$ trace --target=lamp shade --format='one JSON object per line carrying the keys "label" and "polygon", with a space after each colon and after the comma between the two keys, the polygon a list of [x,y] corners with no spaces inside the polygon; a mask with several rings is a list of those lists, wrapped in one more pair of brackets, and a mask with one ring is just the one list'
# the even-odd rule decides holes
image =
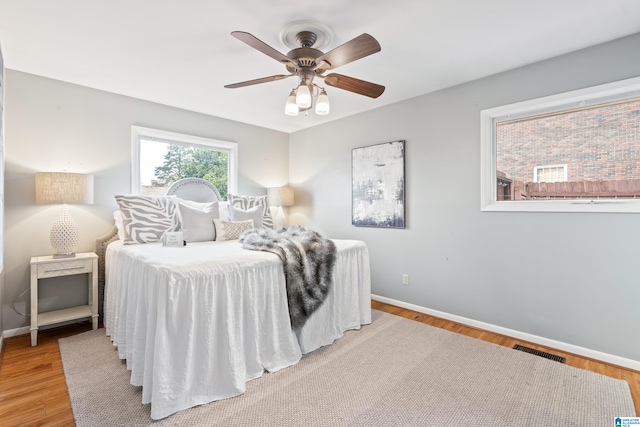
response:
{"label": "lamp shade", "polygon": [[74,256],[79,240],[78,226],[70,215],[66,204],[93,204],[93,175],[62,172],[44,172],[35,174],[36,204],[63,204],[61,215],[53,225],[50,234],[51,245],[54,250],[54,257],[61,257]]}
{"label": "lamp shade", "polygon": [[36,174],[35,180],[36,194],[36,204],[93,204],[93,175],[62,172],[42,172]]}
{"label": "lamp shade", "polygon": [[292,187],[283,186],[285,187],[271,187],[267,189],[268,199],[270,206],[293,206],[294,202],[294,191]]}
{"label": "lamp shade", "polygon": [[301,82],[296,91],[296,102],[297,106],[301,109],[305,109],[310,107],[312,103],[312,94],[310,89],[305,82]]}
{"label": "lamp shade", "polygon": [[289,95],[285,104],[285,114],[292,116],[297,116],[299,112],[299,109],[296,103],[296,101],[295,88]]}
{"label": "lamp shade", "polygon": [[325,90],[323,89],[322,89],[317,99],[315,112],[319,115],[325,115],[329,114],[330,110],[330,105],[328,96]]}

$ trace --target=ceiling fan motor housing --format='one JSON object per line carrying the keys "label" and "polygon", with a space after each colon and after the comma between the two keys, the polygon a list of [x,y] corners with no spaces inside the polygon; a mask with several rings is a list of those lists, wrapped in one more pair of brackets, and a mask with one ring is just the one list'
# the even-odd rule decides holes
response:
{"label": "ceiling fan motor housing", "polygon": [[[316,59],[324,54],[320,50],[312,48],[317,39],[316,34],[310,31],[302,31],[296,34],[296,39],[301,47],[292,49],[286,56],[298,65],[299,69],[287,64],[287,70],[292,73],[298,73],[301,78],[305,77],[299,72],[309,68],[309,71],[317,66]],[[325,71],[320,69],[315,70],[318,75]],[[307,76],[311,81],[313,78],[313,74],[312,72]]]}
{"label": "ceiling fan motor housing", "polygon": [[[287,65],[287,70],[292,73],[294,73],[300,69],[308,68],[310,69],[316,67],[316,59],[324,54],[322,52],[314,48],[302,47],[291,50],[286,56],[294,62],[301,68],[298,69],[290,65]],[[316,70],[318,73],[325,70]]]}

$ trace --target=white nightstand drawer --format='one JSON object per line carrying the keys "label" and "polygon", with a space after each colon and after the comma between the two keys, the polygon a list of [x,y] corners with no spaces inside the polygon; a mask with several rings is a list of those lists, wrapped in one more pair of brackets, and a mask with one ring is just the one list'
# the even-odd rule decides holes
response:
{"label": "white nightstand drawer", "polygon": [[41,264],[38,265],[38,278],[45,278],[63,276],[86,273],[91,273],[93,270],[92,263],[92,259],[64,259],[64,261],[56,262],[55,261]]}

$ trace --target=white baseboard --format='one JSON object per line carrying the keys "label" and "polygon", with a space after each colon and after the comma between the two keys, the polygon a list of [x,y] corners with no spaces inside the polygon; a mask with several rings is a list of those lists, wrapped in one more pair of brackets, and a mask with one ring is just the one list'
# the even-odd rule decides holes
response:
{"label": "white baseboard", "polygon": [[570,353],[638,371],[640,371],[640,361],[630,359],[582,347],[526,333],[471,319],[435,310],[377,295],[372,294],[371,299],[377,301],[393,305],[463,324],[529,342],[564,351]]}
{"label": "white baseboard", "polygon": [[10,338],[16,336],[27,334],[31,331],[29,326],[24,326],[26,327],[22,327],[3,331],[4,338]]}

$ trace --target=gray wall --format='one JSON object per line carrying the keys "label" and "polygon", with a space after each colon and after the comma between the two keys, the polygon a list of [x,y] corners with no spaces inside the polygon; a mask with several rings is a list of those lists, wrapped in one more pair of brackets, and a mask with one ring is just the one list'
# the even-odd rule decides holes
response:
{"label": "gray wall", "polygon": [[[8,306],[29,284],[29,262],[31,257],[50,254],[49,230],[61,211],[59,206],[35,205],[34,173],[42,171],[68,171],[94,174],[95,205],[85,206],[70,206],[70,213],[78,224],[80,232],[79,252],[93,250],[94,239],[108,231],[113,222],[112,213],[116,208],[114,193],[130,193],[131,161],[131,124],[239,143],[239,171],[238,191],[244,194],[266,194],[265,187],[282,185],[288,182],[288,134],[139,100],[15,71],[6,70],[6,126],[5,141],[6,157],[5,278],[2,310],[4,331],[29,325],[29,319],[19,316]],[[76,280],[46,279],[40,286],[42,310],[50,310],[83,303],[87,299],[82,276],[75,276]],[[15,303],[21,311],[28,311],[29,297],[29,292]]]}
{"label": "gray wall", "polygon": [[[0,260],[0,311],[3,304],[4,272],[4,201],[5,197],[4,178],[4,138],[3,140],[4,130],[3,126],[4,124],[4,95],[4,66],[2,52],[0,48],[0,227],[3,227],[0,231],[0,257],[2,257]],[[2,349],[2,337],[3,325],[1,313],[0,314],[0,352]]]}
{"label": "gray wall", "polygon": [[[374,294],[491,324],[639,361],[640,289],[640,265],[639,260],[640,219],[637,214],[577,214],[480,212],[480,110],[492,107],[640,75],[640,34],[423,96],[290,135],[290,181],[297,189],[295,207],[291,208],[291,222],[309,224],[332,237],[365,240],[370,250]],[[351,226],[351,148],[392,141],[406,139],[406,226],[405,230],[362,228]],[[402,286],[402,273],[410,274],[410,286]]]}

